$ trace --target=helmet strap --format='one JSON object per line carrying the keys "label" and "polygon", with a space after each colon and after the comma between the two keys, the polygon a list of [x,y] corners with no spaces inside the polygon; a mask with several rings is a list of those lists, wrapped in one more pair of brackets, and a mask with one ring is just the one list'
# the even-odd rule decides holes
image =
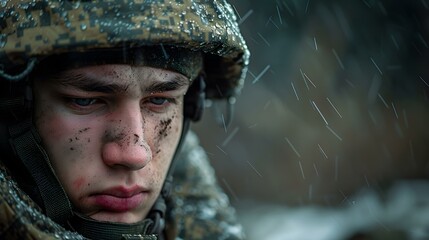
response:
{"label": "helmet strap", "polygon": [[70,227],[74,230],[78,232],[85,237],[91,239],[104,239],[108,240],[131,239],[156,240],[159,239],[156,235],[152,233],[152,229],[154,225],[154,221],[148,217],[142,221],[136,223],[130,224],[120,223],[116,223],[104,221],[98,221],[87,217],[78,213],[76,213],[70,221]]}
{"label": "helmet strap", "polygon": [[9,127],[10,143],[15,152],[16,156],[18,156],[37,185],[38,191],[42,199],[46,213],[51,219],[63,226],[66,226],[67,221],[72,215],[72,208],[67,196],[53,170],[46,153],[41,145],[41,139],[37,132],[33,126],[31,118],[27,118],[27,119],[13,126]]}

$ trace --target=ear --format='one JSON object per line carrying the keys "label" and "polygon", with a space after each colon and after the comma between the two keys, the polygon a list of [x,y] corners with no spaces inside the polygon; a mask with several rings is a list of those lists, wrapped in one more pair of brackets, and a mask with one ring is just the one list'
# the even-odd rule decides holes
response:
{"label": "ear", "polygon": [[184,101],[184,117],[189,119],[195,122],[200,120],[202,116],[204,108],[205,96],[205,91],[206,85],[205,83],[203,74],[200,74],[193,82],[189,88],[185,96]]}

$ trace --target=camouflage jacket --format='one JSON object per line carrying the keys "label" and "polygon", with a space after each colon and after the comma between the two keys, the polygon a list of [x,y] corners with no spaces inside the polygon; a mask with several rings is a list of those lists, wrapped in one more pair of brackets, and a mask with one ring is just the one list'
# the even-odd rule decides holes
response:
{"label": "camouflage jacket", "polygon": [[[168,221],[166,231],[167,239],[190,239],[227,239],[232,240],[244,238],[241,227],[235,220],[234,209],[230,206],[228,198],[217,184],[213,170],[204,151],[199,145],[196,135],[190,132],[186,139],[179,157],[174,177],[174,188],[172,192],[172,203],[169,210],[171,217]],[[39,207],[20,189],[0,161],[0,239],[85,239],[78,234],[66,230],[44,215]]]}

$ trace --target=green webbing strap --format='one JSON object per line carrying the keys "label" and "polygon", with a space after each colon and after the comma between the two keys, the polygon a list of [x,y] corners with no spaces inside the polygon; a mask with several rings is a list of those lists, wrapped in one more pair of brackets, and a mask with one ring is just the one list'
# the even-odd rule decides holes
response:
{"label": "green webbing strap", "polygon": [[77,213],[76,213],[70,222],[74,230],[80,233],[85,237],[90,239],[111,240],[120,240],[118,239],[131,240],[135,239],[138,240],[157,240],[156,235],[152,234],[147,234],[154,222],[150,219],[145,219],[139,223],[129,224],[97,221]]}
{"label": "green webbing strap", "polygon": [[10,142],[16,153],[23,163],[35,181],[43,201],[46,213],[50,218],[61,225],[66,226],[67,221],[72,215],[72,210],[71,205],[64,190],[61,186],[49,162],[47,154],[42,148],[40,144],[41,140],[40,137],[33,127],[31,119],[28,119],[18,124],[10,127],[9,129],[11,137]]}

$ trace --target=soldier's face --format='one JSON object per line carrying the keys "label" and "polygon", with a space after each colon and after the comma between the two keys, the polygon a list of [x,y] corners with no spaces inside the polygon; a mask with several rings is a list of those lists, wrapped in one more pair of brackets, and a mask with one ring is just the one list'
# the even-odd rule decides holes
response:
{"label": "soldier's face", "polygon": [[138,222],[146,216],[159,194],[173,155],[179,140],[183,121],[183,98],[189,86],[189,80],[181,74],[165,70],[139,66],[119,65],[101,65],[70,70],[48,79],[41,79],[34,82],[35,106],[35,122],[51,161],[53,167],[76,211],[97,220],[130,223]]}

